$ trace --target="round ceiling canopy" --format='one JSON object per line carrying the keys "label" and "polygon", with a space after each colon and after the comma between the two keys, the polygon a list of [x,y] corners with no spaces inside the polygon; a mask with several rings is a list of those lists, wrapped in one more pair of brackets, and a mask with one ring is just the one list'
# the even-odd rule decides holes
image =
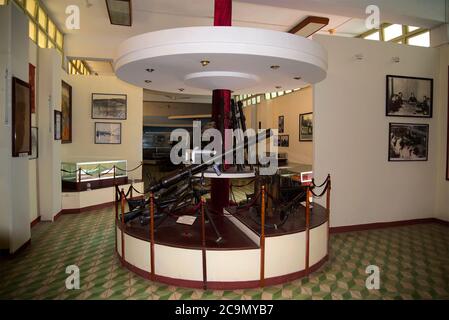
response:
{"label": "round ceiling canopy", "polygon": [[326,77],[327,65],[327,52],[316,42],[290,33],[261,29],[234,27],[218,27],[198,27],[180,28],[151,32],[130,38],[120,45],[114,64],[115,73],[120,79],[140,87],[153,90],[191,94],[210,95],[212,89],[228,89],[234,91],[234,94],[249,93],[260,93],[294,89],[321,81]]}

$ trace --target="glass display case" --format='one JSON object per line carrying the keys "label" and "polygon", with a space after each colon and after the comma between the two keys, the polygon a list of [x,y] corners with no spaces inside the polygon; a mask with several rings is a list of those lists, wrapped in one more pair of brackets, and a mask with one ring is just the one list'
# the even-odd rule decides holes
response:
{"label": "glass display case", "polygon": [[117,184],[127,183],[127,160],[117,160],[111,161],[78,162],[62,162],[61,167],[62,187],[66,190],[77,190],[79,191],[96,188],[107,187]]}

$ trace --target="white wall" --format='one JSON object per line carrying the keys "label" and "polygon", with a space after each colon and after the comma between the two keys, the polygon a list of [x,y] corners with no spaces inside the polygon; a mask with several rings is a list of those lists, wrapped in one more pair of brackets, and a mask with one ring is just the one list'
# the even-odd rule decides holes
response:
{"label": "white wall", "polygon": [[[288,154],[289,162],[308,164],[313,164],[313,142],[299,141],[299,114],[301,114],[313,112],[313,87],[308,87],[298,91],[270,100],[266,100],[262,99],[261,103],[256,105],[257,111],[257,125],[260,120],[262,128],[267,128],[278,129],[278,116],[284,116],[284,133],[279,133],[279,135],[289,135],[289,147],[279,147],[277,152]],[[245,107],[247,109],[255,106]],[[249,118],[247,122],[249,127]]]}
{"label": "white wall", "polygon": [[439,147],[437,157],[437,173],[436,178],[437,184],[436,207],[435,209],[437,217],[444,220],[449,221],[449,181],[445,180],[446,174],[446,164],[448,141],[448,136],[447,131],[448,125],[448,107],[449,109],[448,100],[448,83],[449,51],[449,45],[445,45],[444,47],[439,48],[440,55],[439,64],[439,72],[438,76],[439,80],[438,113],[437,123],[438,127],[437,135],[438,139],[437,142]]}
{"label": "white wall", "polygon": [[[329,67],[327,79],[315,86],[314,95],[315,126],[314,155],[315,176],[318,182],[322,181],[329,172],[332,176],[333,187],[332,191],[331,224],[337,226],[404,220],[430,217],[434,216],[436,186],[437,152],[438,145],[436,119],[440,118],[437,105],[432,119],[394,118],[385,116],[386,74],[435,78],[438,67],[438,49],[423,48],[351,38],[323,36],[316,36],[315,40],[321,43],[329,51]],[[430,123],[429,160],[425,162],[388,162],[388,138],[389,122]],[[361,63],[354,60],[354,54],[364,54],[364,59]],[[392,63],[392,57],[400,56],[400,63]]]}
{"label": "white wall", "polygon": [[[132,169],[140,164],[142,160],[143,113],[142,115],[143,103],[143,89],[128,84],[118,79],[114,76],[90,76],[68,75],[65,72],[62,79],[72,86],[72,123],[73,127],[72,136],[72,143],[68,144],[62,144],[61,151],[61,161],[91,161],[114,160],[128,160],[128,169]],[[92,93],[104,93],[127,94],[128,105],[127,106],[127,120],[118,121],[112,120],[97,120],[91,119],[91,101]],[[122,140],[120,145],[103,145],[94,143],[94,138],[95,122],[118,122],[122,123]],[[142,174],[140,169],[128,175],[132,178],[141,179]]]}
{"label": "white wall", "polygon": [[15,5],[11,4],[7,6],[0,6],[0,24],[1,28],[0,39],[1,92],[0,96],[1,100],[0,147],[0,191],[2,195],[2,207],[0,217],[0,249],[8,249],[13,253],[30,239],[29,210],[30,206],[28,157],[12,158],[11,153],[11,105],[12,101],[11,82],[12,75],[28,83],[28,18]]}
{"label": "white wall", "polygon": [[39,212],[43,221],[53,221],[54,217],[61,211],[61,181],[60,164],[61,142],[54,139],[54,110],[60,110],[61,98],[60,56],[55,49],[45,49],[39,48],[38,53],[38,85],[39,89],[38,100],[39,153],[38,164],[38,176]]}

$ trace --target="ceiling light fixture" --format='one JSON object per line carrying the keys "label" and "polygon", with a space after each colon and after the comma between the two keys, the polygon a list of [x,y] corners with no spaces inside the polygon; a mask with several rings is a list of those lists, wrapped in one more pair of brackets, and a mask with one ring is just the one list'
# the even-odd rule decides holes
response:
{"label": "ceiling light fixture", "polygon": [[274,88],[279,89],[283,88],[281,87],[283,86],[277,86]]}
{"label": "ceiling light fixture", "polygon": [[206,66],[211,62],[209,60],[203,60],[202,59],[201,64],[204,68]]}
{"label": "ceiling light fixture", "polygon": [[113,25],[128,26],[132,26],[132,9],[131,0],[105,0],[109,17],[110,23]]}
{"label": "ceiling light fixture", "polygon": [[146,71],[150,73],[154,72],[155,70],[151,68],[147,68]]}
{"label": "ceiling light fixture", "polygon": [[182,88],[177,89],[181,92],[182,92],[186,89]]}
{"label": "ceiling light fixture", "polygon": [[305,37],[309,37],[323,28],[327,25],[329,24],[329,18],[323,17],[311,16],[309,16],[303,20],[297,25],[290,30],[289,33],[290,33]]}
{"label": "ceiling light fixture", "polygon": [[152,83],[152,81],[150,80],[145,80],[145,83]]}
{"label": "ceiling light fixture", "polygon": [[299,77],[294,77],[294,80],[301,80],[303,78]]}
{"label": "ceiling light fixture", "polygon": [[280,68],[280,66],[278,65],[273,65],[269,67],[273,70],[276,70]]}

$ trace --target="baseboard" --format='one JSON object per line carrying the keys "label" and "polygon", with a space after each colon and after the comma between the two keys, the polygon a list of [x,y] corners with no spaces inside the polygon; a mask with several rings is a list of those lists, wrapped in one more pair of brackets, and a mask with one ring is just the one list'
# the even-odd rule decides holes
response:
{"label": "baseboard", "polygon": [[32,228],[36,225],[41,221],[41,217],[39,215],[37,218],[33,220],[30,224],[30,228]]}
{"label": "baseboard", "polygon": [[[92,211],[108,208],[114,205],[114,201],[110,202],[108,202],[100,204],[90,206],[81,208],[65,209],[62,210],[60,214],[77,214]],[[143,196],[140,196],[131,198],[129,199],[134,200],[142,199],[145,197]]]}
{"label": "baseboard", "polygon": [[449,222],[440,219],[434,218],[422,218],[424,219],[419,219],[405,220],[389,222],[384,222],[365,224],[354,225],[346,226],[334,227],[330,227],[330,233],[343,233],[348,232],[363,231],[377,229],[406,226],[411,225],[422,224],[435,223],[443,225],[449,227]]}
{"label": "baseboard", "polygon": [[31,245],[31,239],[30,239],[27,241],[14,252],[12,253],[10,253],[8,249],[1,249],[0,252],[0,256],[2,257],[13,258],[20,254],[23,251],[29,246]]}

